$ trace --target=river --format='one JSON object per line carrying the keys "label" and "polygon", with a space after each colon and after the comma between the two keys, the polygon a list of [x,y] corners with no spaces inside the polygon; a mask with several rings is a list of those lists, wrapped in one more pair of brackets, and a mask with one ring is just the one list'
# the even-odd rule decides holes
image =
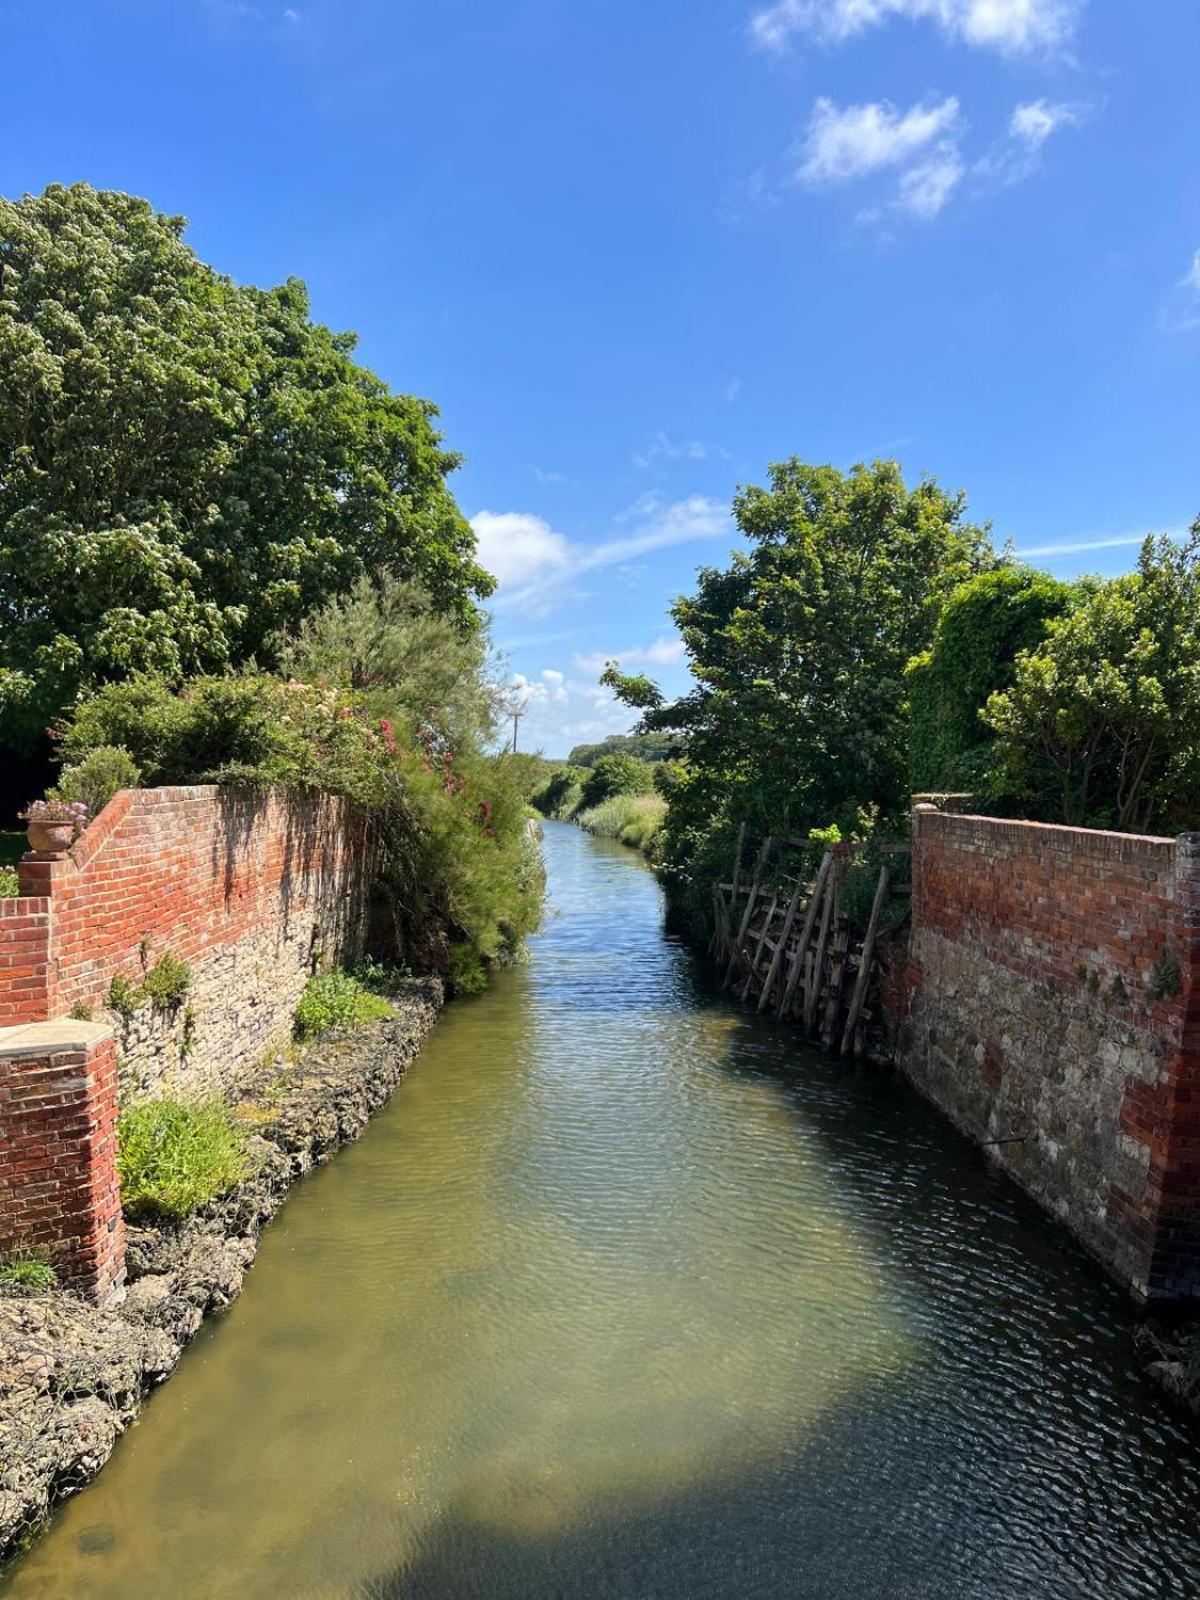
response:
{"label": "river", "polygon": [[553,824],[545,835],[552,911],[526,965],[504,973],[486,996],[452,1005],[394,1099],[357,1144],[299,1186],[267,1233],[243,1298],[204,1329],[93,1487],[60,1509],[48,1533],[0,1587],[7,1600],[822,1600],[1116,1600],[1200,1595],[1200,1439],[1133,1372],[1131,1307],[1074,1245],[902,1082],[806,1051],[794,1029],[750,1018],[715,992],[698,959],[664,933],[660,889],[634,853]]}

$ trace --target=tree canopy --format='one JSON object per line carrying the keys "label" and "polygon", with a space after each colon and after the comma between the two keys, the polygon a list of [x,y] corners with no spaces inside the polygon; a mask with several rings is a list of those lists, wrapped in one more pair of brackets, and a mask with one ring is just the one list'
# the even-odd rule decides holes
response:
{"label": "tree canopy", "polygon": [[928,480],[909,490],[895,462],[856,466],[848,473],[791,459],[771,467],[769,486],[743,488],[733,501],[737,523],[752,545],[748,553],[736,552],[728,568],[700,570],[696,593],[674,603],[673,612],[697,686],[673,705],[658,704],[645,679],[606,675],[622,696],[645,709],[642,730],[679,732],[687,739],[688,770],[671,794],[665,849],[669,869],[696,878],[706,896],[714,863],[698,866],[742,818],[764,833],[798,833],[872,809],[894,813],[907,796],[906,664],[929,644],[946,599],[959,583],[997,563],[987,531],[964,520],[964,500]]}
{"label": "tree canopy", "polygon": [[473,536],[445,482],[459,458],[443,448],[431,403],[397,394],[350,357],[356,341],[310,320],[307,291],[298,279],[267,290],[241,286],[205,265],[183,240],[185,219],[157,214],[147,202],[121,193],[55,185],[36,197],[0,202],[0,738],[11,745],[30,744],[84,689],[147,671],[174,682],[269,654],[269,640],[366,575],[419,580],[437,607],[473,627],[473,598],[489,594],[493,581],[475,562]]}

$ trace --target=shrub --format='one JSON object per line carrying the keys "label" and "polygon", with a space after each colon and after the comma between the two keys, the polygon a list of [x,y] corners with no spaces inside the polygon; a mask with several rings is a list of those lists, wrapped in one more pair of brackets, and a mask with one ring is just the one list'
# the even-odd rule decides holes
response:
{"label": "shrub", "polygon": [[335,969],[310,979],[296,1008],[294,1029],[297,1039],[307,1039],[332,1027],[353,1028],[391,1014],[391,1008],[386,999],[370,990],[359,980],[343,969]]}
{"label": "shrub", "polygon": [[581,809],[585,811],[593,809],[612,797],[627,794],[645,794],[653,791],[653,770],[648,763],[627,754],[619,753],[601,757],[592,768],[583,785]]}
{"label": "shrub", "polygon": [[155,1218],[180,1221],[227,1192],[252,1171],[244,1133],[237,1127],[227,1106],[218,1099],[210,1099],[187,1103],[169,1100],[147,1101],[128,1108],[119,1119],[117,1164],[125,1212],[130,1219]]}
{"label": "shrub", "polygon": [[990,694],[1007,689],[1013,680],[1017,655],[1043,641],[1049,622],[1068,611],[1073,595],[1072,587],[1036,570],[1019,566],[1007,566],[977,576],[954,591],[940,616],[931,648],[909,662],[906,673],[910,705],[910,783],[915,791],[974,789],[985,784],[994,734],[981,718]]}
{"label": "shrub", "polygon": [[7,898],[18,898],[20,893],[19,874],[15,869],[7,868],[0,868],[0,899]]}
{"label": "shrub", "polygon": [[666,799],[683,779],[686,769],[683,762],[667,758],[653,766],[653,784],[655,792]]}
{"label": "shrub", "polygon": [[559,768],[531,795],[531,802],[542,815],[553,818],[566,819],[572,816],[579,804],[582,794],[582,770],[568,765]]}
{"label": "shrub", "polygon": [[68,802],[81,802],[85,804],[91,817],[95,818],[114,795],[122,789],[137,788],[141,779],[141,771],[128,751],[121,747],[112,745],[95,747],[79,762],[65,766],[51,795]]}
{"label": "shrub", "polygon": [[105,1007],[116,1012],[127,1021],[134,1015],[140,1000],[140,993],[137,987],[122,975],[118,974],[112,978],[105,1000]]}
{"label": "shrub", "polygon": [[168,951],[146,974],[141,988],[142,994],[158,1007],[165,1008],[177,1005],[187,992],[191,978],[190,967]]}
{"label": "shrub", "polygon": [[1188,829],[1200,822],[1200,521],[1182,547],[1165,538],[1145,541],[1136,572],[1092,587],[1072,610],[1051,622],[1040,646],[1019,656],[1011,688],[990,697],[985,718],[995,731],[999,785],[1024,813],[1050,821],[1135,831]]}
{"label": "shrub", "polygon": [[487,970],[477,952],[468,944],[457,944],[450,950],[449,970],[448,977],[451,994],[456,997],[481,993],[487,988],[488,980]]}
{"label": "shrub", "polygon": [[34,1291],[51,1289],[56,1286],[58,1279],[57,1273],[42,1254],[25,1247],[17,1247],[8,1252],[0,1265],[0,1287],[21,1289]]}

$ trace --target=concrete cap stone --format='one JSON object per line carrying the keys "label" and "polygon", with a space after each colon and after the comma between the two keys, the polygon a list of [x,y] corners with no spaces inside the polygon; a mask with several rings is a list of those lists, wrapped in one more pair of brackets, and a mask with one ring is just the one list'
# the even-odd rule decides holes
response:
{"label": "concrete cap stone", "polygon": [[59,1020],[12,1026],[0,1028],[0,1059],[11,1059],[90,1049],[113,1035],[115,1030],[111,1025],[67,1018]]}

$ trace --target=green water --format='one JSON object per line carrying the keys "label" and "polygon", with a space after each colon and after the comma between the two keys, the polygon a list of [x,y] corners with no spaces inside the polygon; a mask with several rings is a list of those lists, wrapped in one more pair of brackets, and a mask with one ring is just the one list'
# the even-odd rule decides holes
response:
{"label": "green water", "polygon": [[658,887],[633,853],[554,825],[545,840],[554,910],[527,966],[505,974],[487,996],[452,1007],[392,1103],[357,1145],[302,1183],[268,1232],[243,1298],[204,1330],[94,1486],[70,1503],[0,1592],[15,1600],[480,1600],[946,1597],[1194,1597],[1200,1593],[1198,1442],[1131,1370],[1131,1311],[1066,1239],[902,1084],[806,1053],[793,1030],[754,1021],[712,992],[696,959],[664,935]]}

